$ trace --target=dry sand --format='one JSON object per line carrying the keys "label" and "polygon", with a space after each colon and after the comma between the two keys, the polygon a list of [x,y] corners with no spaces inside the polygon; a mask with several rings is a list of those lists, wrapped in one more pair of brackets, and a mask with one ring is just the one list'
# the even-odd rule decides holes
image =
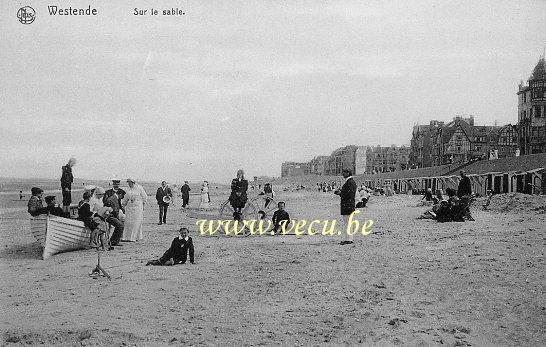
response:
{"label": "dry sand", "polygon": [[[414,219],[426,208],[417,206],[420,196],[373,197],[363,214],[376,222],[372,234],[358,239],[354,246],[340,246],[337,239],[320,236],[293,236],[220,238],[199,236],[194,225],[192,234],[196,248],[196,265],[185,264],[172,267],[145,267],[145,262],[162,254],[176,233],[177,225],[190,223],[178,206],[169,209],[168,225],[157,226],[157,204],[149,202],[145,211],[145,239],[105,254],[102,264],[114,279],[93,279],[88,276],[96,261],[95,252],[88,250],[59,254],[47,261],[39,260],[40,251],[30,235],[27,214],[19,209],[0,214],[2,343],[86,345],[158,345],[181,344],[204,345],[269,345],[273,344],[314,345],[364,344],[369,345],[546,345],[545,337],[544,254],[545,198],[516,195],[495,197],[488,211],[474,209],[475,222],[447,223]],[[299,219],[334,218],[338,215],[339,198],[331,194],[306,191],[283,193],[277,189],[292,217]],[[213,201],[227,198],[226,192],[214,192]],[[506,208],[508,200],[518,208]]]}

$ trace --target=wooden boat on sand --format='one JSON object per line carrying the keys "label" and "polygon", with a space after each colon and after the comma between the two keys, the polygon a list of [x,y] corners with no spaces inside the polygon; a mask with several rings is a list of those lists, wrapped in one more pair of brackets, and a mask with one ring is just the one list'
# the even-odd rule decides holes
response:
{"label": "wooden boat on sand", "polygon": [[89,248],[90,231],[81,221],[54,216],[46,216],[44,215],[31,219],[31,231],[36,240],[43,246],[43,259],[46,260],[55,254],[63,252]]}

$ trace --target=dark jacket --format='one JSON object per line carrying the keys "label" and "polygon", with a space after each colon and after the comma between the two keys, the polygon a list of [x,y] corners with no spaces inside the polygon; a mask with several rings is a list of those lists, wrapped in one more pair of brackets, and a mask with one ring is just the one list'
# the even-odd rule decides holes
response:
{"label": "dark jacket", "polygon": [[242,208],[246,205],[247,199],[248,181],[245,179],[240,180],[236,179],[233,179],[231,185],[231,193],[229,199],[230,202],[233,208]]}
{"label": "dark jacket", "polygon": [[96,223],[93,219],[93,218],[95,214],[91,211],[90,206],[88,202],[83,202],[78,209],[78,220],[83,221],[85,226],[92,230],[96,229],[98,227],[98,223]]}
{"label": "dark jacket", "polygon": [[355,211],[355,197],[357,186],[353,178],[351,176],[343,185],[340,191],[339,190],[339,195],[341,199],[340,209],[341,215],[349,215]]}
{"label": "dark jacket", "polygon": [[175,237],[172,242],[170,247],[159,260],[163,264],[172,257],[175,263],[181,262],[185,263],[187,259],[187,254],[189,250],[190,263],[194,263],[194,247],[192,238],[188,236],[188,241],[184,240],[185,239],[180,240],[179,237]]}
{"label": "dark jacket", "polygon": [[122,207],[121,201],[126,193],[123,189],[119,188],[118,189],[115,193],[113,189],[111,189],[107,190],[103,198],[103,202],[104,206],[109,207],[113,209],[112,215],[117,218],[119,217],[119,212]]}
{"label": "dark jacket", "polygon": [[457,191],[457,196],[460,197],[467,195],[471,195],[472,191],[471,182],[469,178],[470,177],[464,176],[464,177],[463,176],[459,182],[459,183]]}
{"label": "dark jacket", "polygon": [[164,190],[163,187],[159,187],[157,190],[156,195],[156,199],[158,204],[164,204],[168,205],[168,203],[163,202],[163,198],[166,196],[172,197],[172,192],[170,188],[171,187],[166,187]]}
{"label": "dark jacket", "polygon": [[187,198],[189,197],[189,193],[191,190],[191,188],[186,184],[184,184],[181,188],[181,192],[182,198]]}
{"label": "dark jacket", "polygon": [[49,210],[48,208],[43,206],[42,200],[41,200],[36,196],[31,196],[31,197],[28,202],[27,207],[28,212],[32,215],[31,216],[35,217],[41,214],[46,214],[50,211]]}
{"label": "dark jacket", "polygon": [[285,211],[287,210],[276,210],[273,215],[272,220],[276,231],[281,222],[286,221],[286,223],[287,227],[290,223],[290,218],[288,212]]}
{"label": "dark jacket", "polygon": [[70,189],[73,182],[73,178],[72,171],[71,167],[67,164],[68,165],[62,166],[61,187],[62,188],[66,188]]}

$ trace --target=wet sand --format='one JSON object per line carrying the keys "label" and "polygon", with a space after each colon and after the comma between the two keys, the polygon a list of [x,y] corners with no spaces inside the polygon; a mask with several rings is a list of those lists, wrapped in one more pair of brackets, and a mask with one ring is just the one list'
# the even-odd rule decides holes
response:
{"label": "wet sand", "polygon": [[[528,207],[525,196],[516,195],[520,208],[507,208],[499,202],[490,206],[493,210],[474,209],[475,222],[447,223],[415,219],[426,207],[417,207],[420,196],[398,195],[390,198],[374,196],[362,215],[375,221],[372,235],[357,238],[354,246],[340,246],[337,238],[325,236],[200,237],[192,220],[186,218],[179,205],[169,209],[167,225],[157,225],[157,206],[153,200],[145,208],[144,240],[129,244],[103,255],[102,264],[114,279],[88,277],[96,262],[96,254],[90,250],[57,254],[47,261],[40,260],[40,249],[32,240],[26,211],[9,211],[0,215],[1,323],[3,344],[16,343],[82,345],[221,345],[232,344],[255,345],[333,345],[362,343],[366,345],[442,345],[453,346],[476,345],[545,345],[545,275],[544,253],[545,197],[536,197]],[[338,216],[339,198],[331,194],[310,191],[282,192],[278,190],[279,198],[286,201],[292,219],[332,219]],[[180,224],[190,225],[196,248],[196,263],[165,267],[144,266],[147,260],[158,257],[169,245]],[[228,197],[219,192],[211,197],[216,203]]]}

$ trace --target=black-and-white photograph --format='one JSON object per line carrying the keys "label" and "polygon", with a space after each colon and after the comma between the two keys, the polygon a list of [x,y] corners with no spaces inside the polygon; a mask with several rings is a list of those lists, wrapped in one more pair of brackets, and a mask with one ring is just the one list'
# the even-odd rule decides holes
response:
{"label": "black-and-white photograph", "polygon": [[56,1],[20,0],[0,2],[0,345],[95,346],[546,346],[546,66],[546,0],[489,0],[325,1],[68,0]]}

